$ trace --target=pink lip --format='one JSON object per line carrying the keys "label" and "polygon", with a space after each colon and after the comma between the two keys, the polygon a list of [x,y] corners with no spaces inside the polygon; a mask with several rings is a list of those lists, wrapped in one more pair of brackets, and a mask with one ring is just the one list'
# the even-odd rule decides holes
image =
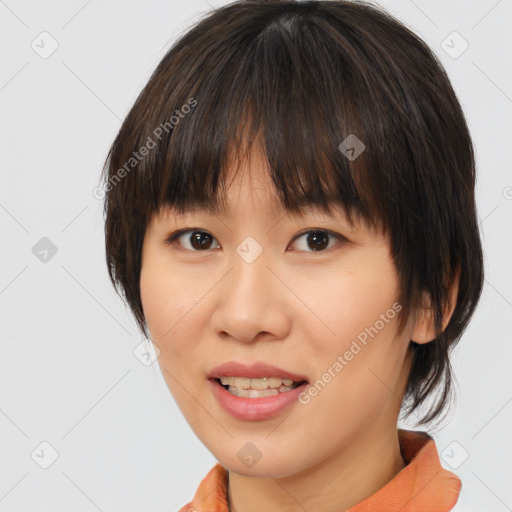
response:
{"label": "pink lip", "polygon": [[213,378],[208,381],[212,387],[212,390],[218,401],[224,410],[233,416],[241,420],[252,421],[268,419],[276,415],[292,404],[298,402],[298,397],[308,386],[307,382],[289,391],[283,392],[273,396],[258,398],[252,398],[238,397],[232,394],[223,387],[221,383]]}
{"label": "pink lip", "polygon": [[309,380],[303,375],[295,374],[269,364],[261,362],[257,362],[250,365],[246,365],[235,361],[229,361],[212,369],[206,378],[215,379],[225,376],[254,378],[273,377],[279,377],[283,379],[290,379],[296,381]]}

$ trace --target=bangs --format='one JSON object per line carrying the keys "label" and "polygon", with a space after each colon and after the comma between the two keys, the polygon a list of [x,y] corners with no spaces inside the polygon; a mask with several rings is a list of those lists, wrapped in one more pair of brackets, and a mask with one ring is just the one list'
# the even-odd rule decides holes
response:
{"label": "bangs", "polygon": [[[330,213],[334,204],[343,206],[349,221],[360,220],[375,227],[387,224],[386,192],[389,188],[387,164],[375,151],[381,147],[372,118],[381,105],[390,102],[376,99],[373,105],[367,99],[383,88],[370,85],[376,80],[359,63],[365,61],[349,43],[340,46],[340,36],[321,18],[298,16],[288,13],[275,20],[261,19],[239,34],[235,31],[221,41],[210,41],[207,26],[200,32],[193,31],[172,48],[157,69],[136,105],[137,112],[146,112],[139,129],[128,115],[125,128],[136,136],[122,135],[123,145],[114,155],[118,167],[145,141],[153,140],[157,145],[137,166],[130,178],[132,182],[125,192],[134,191],[125,200],[147,218],[164,207],[171,206],[181,213],[200,207],[216,213],[226,207],[227,173],[234,168],[237,172],[256,147],[263,153],[277,194],[284,209],[294,213],[309,205],[315,205]],[[205,49],[200,54],[189,52],[191,42]],[[378,114],[379,119],[390,117],[388,113]]]}

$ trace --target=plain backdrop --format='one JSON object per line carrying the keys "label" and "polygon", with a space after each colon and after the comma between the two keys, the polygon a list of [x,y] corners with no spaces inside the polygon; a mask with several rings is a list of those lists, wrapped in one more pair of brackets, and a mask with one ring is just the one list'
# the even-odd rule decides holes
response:
{"label": "plain backdrop", "polygon": [[[158,0],[127,2],[108,0],[37,1],[0,0],[0,42],[2,50],[0,76],[1,171],[0,222],[2,231],[0,289],[1,320],[0,375],[0,511],[9,512],[176,511],[191,499],[201,479],[216,461],[191,431],[171,397],[156,362],[149,364],[135,322],[112,288],[105,265],[102,203],[93,196],[106,153],[126,113],[170,44],[208,10],[229,2],[209,0]],[[444,466],[460,476],[473,511],[512,511],[512,385],[510,376],[512,313],[512,183],[511,162],[512,80],[510,51],[512,47],[512,1],[383,0],[380,4],[423,38],[441,59],[464,108],[475,143],[478,169],[478,209],[485,255],[486,278],[481,303],[453,358],[459,393],[455,409],[433,434]]]}

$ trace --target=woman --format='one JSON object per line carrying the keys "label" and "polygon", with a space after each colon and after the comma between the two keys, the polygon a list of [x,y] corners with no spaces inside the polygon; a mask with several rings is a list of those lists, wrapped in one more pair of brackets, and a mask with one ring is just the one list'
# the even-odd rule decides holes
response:
{"label": "woman", "polygon": [[461,486],[460,478],[441,467],[434,441],[426,432],[397,429],[399,413],[416,415],[422,424],[438,419],[449,403],[451,384],[449,354],[469,322],[482,290],[483,267],[474,196],[475,168],[472,143],[463,112],[441,64],[424,42],[391,16],[367,4],[344,1],[269,1],[238,1],[210,12],[172,46],[153,74],[125,120],[113,144],[104,169],[107,261],[112,282],[127,300],[142,332],[159,348],[159,364],[173,396],[194,432],[219,462],[206,475],[185,511],[246,512],[265,510],[445,512],[456,508]]}

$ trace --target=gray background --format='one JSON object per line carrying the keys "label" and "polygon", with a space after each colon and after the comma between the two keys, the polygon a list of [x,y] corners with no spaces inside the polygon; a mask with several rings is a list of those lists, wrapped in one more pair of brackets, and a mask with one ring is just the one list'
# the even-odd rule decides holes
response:
{"label": "gray background", "polygon": [[[145,348],[131,316],[111,287],[104,262],[102,203],[92,196],[106,153],[126,113],[170,43],[206,11],[227,1],[186,0],[133,2],[76,0],[66,2],[0,1],[2,62],[0,73],[1,164],[0,217],[2,236],[0,288],[1,316],[0,379],[0,510],[4,512],[31,511],[175,511],[191,499],[199,482],[216,461],[193,434],[174,403],[157,366],[143,356]],[[433,49],[444,64],[465,111],[476,145],[479,176],[477,197],[485,255],[486,279],[481,303],[453,358],[460,394],[455,410],[433,433],[444,465],[462,477],[469,511],[512,511],[512,439],[512,386],[510,378],[512,311],[511,231],[512,219],[512,179],[510,163],[512,96],[511,52],[512,0],[469,1],[386,0],[380,4],[420,35]]]}

